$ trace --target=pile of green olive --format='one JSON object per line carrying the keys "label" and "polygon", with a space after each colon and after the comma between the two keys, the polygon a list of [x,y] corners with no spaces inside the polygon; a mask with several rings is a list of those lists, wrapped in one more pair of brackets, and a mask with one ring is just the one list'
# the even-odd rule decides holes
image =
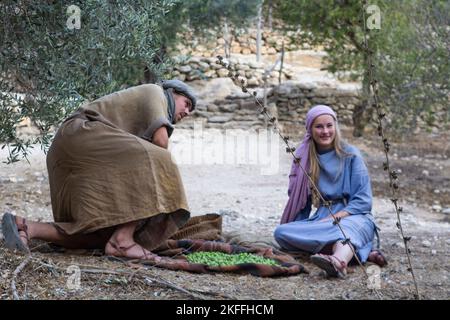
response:
{"label": "pile of green olive", "polygon": [[205,264],[211,266],[226,266],[242,264],[246,263],[250,263],[270,265],[280,265],[277,261],[254,254],[249,253],[229,254],[221,252],[213,252],[199,251],[186,255],[187,260],[192,263]]}

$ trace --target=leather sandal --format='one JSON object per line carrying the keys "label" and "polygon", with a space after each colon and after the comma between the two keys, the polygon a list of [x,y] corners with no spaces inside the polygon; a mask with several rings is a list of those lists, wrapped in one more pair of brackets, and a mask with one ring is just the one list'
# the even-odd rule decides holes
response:
{"label": "leather sandal", "polygon": [[28,243],[30,239],[28,233],[28,227],[25,218],[22,218],[22,224],[20,228],[16,222],[16,217],[10,213],[6,212],[3,216],[2,221],[2,230],[4,237],[6,247],[11,250],[16,250],[21,252],[25,252],[29,253],[30,251],[29,246],[23,242],[22,239],[25,239]]}
{"label": "leather sandal", "polygon": [[28,226],[25,218],[22,217],[22,223],[19,225],[18,223],[17,226],[19,232],[19,236],[23,239],[25,239],[27,244],[30,240],[30,238],[28,232]]}
{"label": "leather sandal", "polygon": [[347,273],[347,263],[332,255],[315,254],[311,256],[311,259],[314,264],[325,271],[326,271],[327,275],[331,277],[335,277],[344,278]]}
{"label": "leather sandal", "polygon": [[[121,255],[112,255],[111,258],[115,258],[119,260],[127,260],[125,261],[133,260],[137,260],[135,261],[142,260],[153,260],[158,256],[152,253],[147,253],[144,248],[136,243],[136,242],[131,245],[127,247],[120,246],[114,242],[110,240],[107,242]],[[127,251],[136,246],[140,246],[143,252],[143,255],[135,258],[127,257],[126,253]]]}

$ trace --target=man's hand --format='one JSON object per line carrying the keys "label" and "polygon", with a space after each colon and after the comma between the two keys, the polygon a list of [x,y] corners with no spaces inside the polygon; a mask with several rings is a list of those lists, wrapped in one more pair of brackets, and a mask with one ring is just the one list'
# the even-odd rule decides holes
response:
{"label": "man's hand", "polygon": [[162,126],[155,131],[152,137],[152,143],[153,143],[163,148],[167,149],[168,147],[169,138],[168,135],[167,130],[165,126]]}

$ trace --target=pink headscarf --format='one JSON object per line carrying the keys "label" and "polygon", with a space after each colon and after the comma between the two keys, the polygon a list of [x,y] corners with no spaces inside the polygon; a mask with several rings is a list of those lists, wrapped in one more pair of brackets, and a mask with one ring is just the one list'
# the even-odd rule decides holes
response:
{"label": "pink headscarf", "polygon": [[[280,224],[282,224],[294,221],[298,212],[306,206],[308,195],[310,194],[308,177],[304,173],[302,169],[293,161],[289,178],[290,179],[288,191],[289,199],[282,215]],[[306,134],[299,147],[296,149],[295,156],[300,159],[301,166],[305,169],[306,172],[309,172],[309,145],[312,137],[311,128],[314,121],[317,117],[326,114],[331,115],[337,121],[336,113],[329,107],[325,105],[316,105],[308,111],[306,118]]]}

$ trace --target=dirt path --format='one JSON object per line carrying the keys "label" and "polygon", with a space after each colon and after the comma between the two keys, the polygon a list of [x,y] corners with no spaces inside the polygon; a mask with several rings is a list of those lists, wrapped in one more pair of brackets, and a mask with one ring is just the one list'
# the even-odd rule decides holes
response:
{"label": "dirt path", "polygon": [[[189,295],[160,285],[148,279],[165,279],[194,293],[210,299],[232,298],[241,299],[378,299],[377,295],[370,290],[362,270],[353,267],[347,281],[324,279],[322,272],[307,261],[302,261],[311,273],[288,278],[266,279],[245,275],[224,274],[202,275],[153,268],[139,272],[137,276],[131,276],[134,269],[108,261],[103,256],[35,252],[35,260],[23,271],[18,279],[18,292],[25,298],[72,299],[76,298],[101,299],[192,299]],[[413,263],[421,294],[428,299],[449,299],[449,274],[450,222],[448,210],[450,206],[450,171],[449,150],[441,147],[448,141],[448,137],[428,136],[416,141],[394,144],[393,166],[402,170],[400,177],[403,212],[403,224],[407,234],[412,236],[412,249]],[[279,153],[272,160],[277,162],[271,175],[260,174],[268,164],[256,161],[254,165],[234,163],[224,164],[201,163],[195,164],[180,163],[180,169],[193,215],[215,212],[222,213],[224,234],[237,236],[244,241],[272,241],[272,233],[278,222],[286,200],[287,174],[291,162],[281,144],[272,153]],[[349,140],[361,149],[366,158],[373,182],[374,196],[374,217],[381,228],[382,246],[389,258],[389,265],[381,270],[380,294],[383,299],[412,299],[412,283],[410,275],[407,271],[406,256],[395,226],[396,218],[389,197],[385,174],[381,168],[383,158],[376,141],[358,140]],[[30,164],[23,162],[12,165],[0,164],[0,208],[2,212],[8,210],[35,220],[51,221],[51,210],[44,153],[36,151],[30,156]],[[12,255],[0,246],[0,298],[6,299],[11,298],[10,284],[12,273],[24,257]],[[69,265],[101,267],[108,270],[125,269],[128,275],[82,272],[80,290],[70,290],[67,284],[70,275],[66,269]],[[175,155],[191,132],[176,129],[172,141],[172,150]],[[205,129],[205,138],[213,134]],[[211,159],[211,152],[203,159]]]}

